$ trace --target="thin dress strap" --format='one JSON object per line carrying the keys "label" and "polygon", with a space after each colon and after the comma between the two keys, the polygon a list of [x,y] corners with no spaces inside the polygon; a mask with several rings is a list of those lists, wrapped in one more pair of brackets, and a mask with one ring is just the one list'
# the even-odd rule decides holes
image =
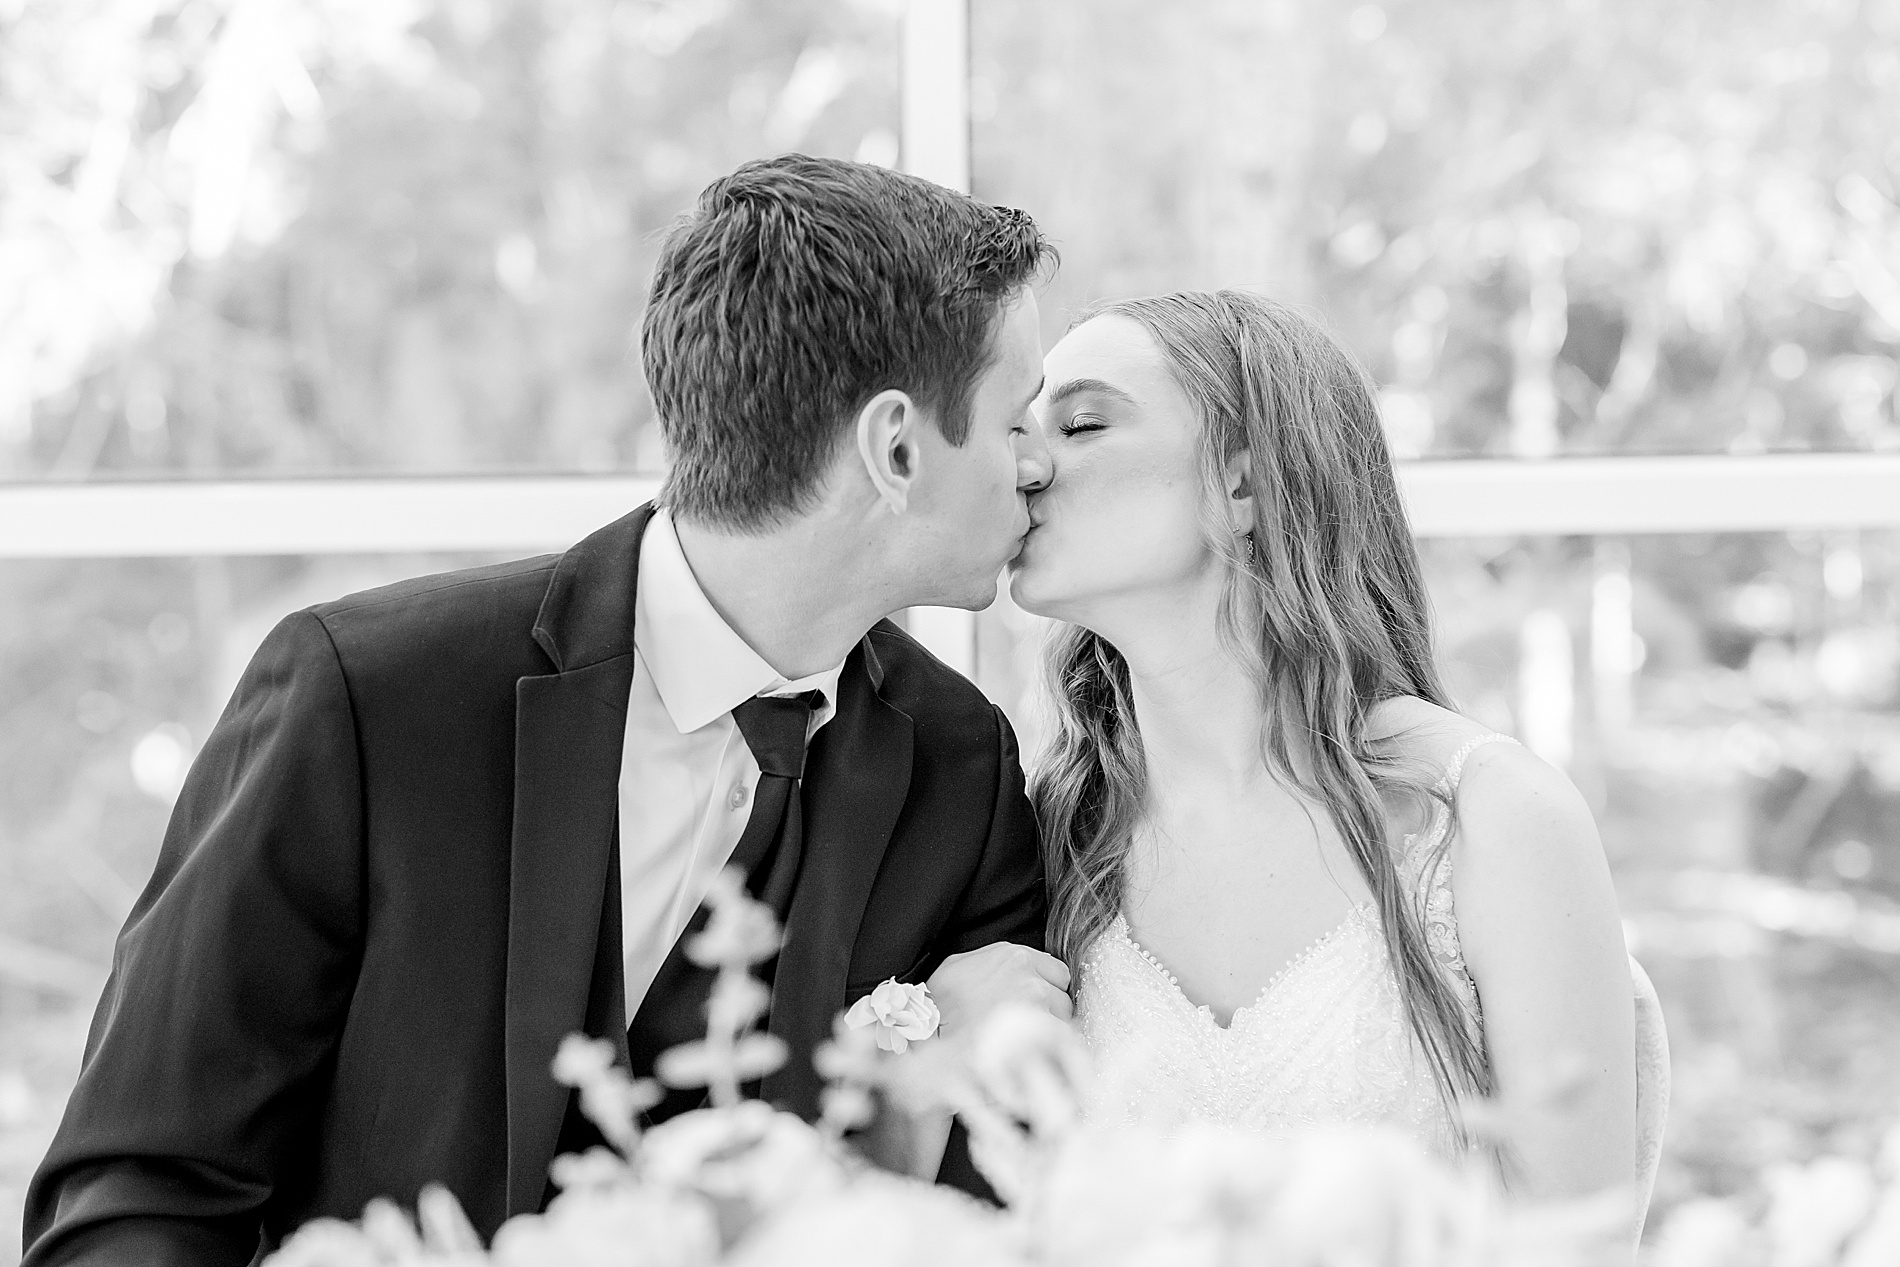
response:
{"label": "thin dress strap", "polygon": [[1409,842],[1411,848],[1404,860],[1404,873],[1422,903],[1421,922],[1432,957],[1456,985],[1475,1023],[1480,1017],[1476,989],[1465,963],[1457,929],[1449,852],[1445,844],[1452,817],[1448,802],[1455,794],[1467,759],[1476,749],[1492,742],[1516,743],[1510,736],[1494,732],[1473,737],[1454,753],[1435,789],[1446,799],[1435,807],[1429,829]]}
{"label": "thin dress strap", "polygon": [[1517,743],[1512,737],[1498,732],[1491,732],[1471,738],[1457,750],[1447,764],[1445,772],[1436,787],[1447,796],[1455,793],[1461,778],[1463,768],[1469,756],[1478,748],[1493,742]]}

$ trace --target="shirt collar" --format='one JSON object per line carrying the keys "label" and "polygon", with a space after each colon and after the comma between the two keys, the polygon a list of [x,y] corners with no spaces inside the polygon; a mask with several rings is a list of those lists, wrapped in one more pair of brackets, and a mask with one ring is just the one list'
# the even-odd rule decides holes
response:
{"label": "shirt collar", "polygon": [[722,618],[705,595],[686,560],[668,510],[655,511],[641,544],[635,604],[635,646],[675,727],[683,734],[695,731],[727,714],[743,701],[758,695],[791,695],[818,689],[825,699],[814,718],[814,731],[834,714],[843,662],[822,672],[793,680],[785,679],[756,653]]}

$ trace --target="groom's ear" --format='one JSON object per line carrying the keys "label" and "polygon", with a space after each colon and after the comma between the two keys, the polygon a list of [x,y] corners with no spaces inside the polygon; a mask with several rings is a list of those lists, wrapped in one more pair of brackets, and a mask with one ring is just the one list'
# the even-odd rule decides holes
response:
{"label": "groom's ear", "polygon": [[906,512],[921,460],[918,432],[925,423],[913,399],[903,391],[892,389],[878,393],[861,409],[856,422],[857,449],[877,498],[898,515]]}

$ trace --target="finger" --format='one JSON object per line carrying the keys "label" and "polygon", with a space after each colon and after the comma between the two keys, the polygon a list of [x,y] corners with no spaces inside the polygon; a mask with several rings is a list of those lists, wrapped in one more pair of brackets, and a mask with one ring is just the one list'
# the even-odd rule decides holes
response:
{"label": "finger", "polygon": [[1071,1018],[1073,1011],[1073,1003],[1067,992],[1053,987],[1047,987],[1038,999],[1038,1003],[1059,1020],[1067,1021]]}
{"label": "finger", "polygon": [[1042,952],[1032,952],[1031,966],[1040,978],[1059,990],[1067,990],[1071,983],[1071,972],[1067,965],[1057,957]]}

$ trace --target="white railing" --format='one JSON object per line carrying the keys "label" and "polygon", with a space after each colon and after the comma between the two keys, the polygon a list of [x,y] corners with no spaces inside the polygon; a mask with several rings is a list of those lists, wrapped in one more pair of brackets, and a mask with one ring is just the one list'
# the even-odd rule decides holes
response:
{"label": "white railing", "polygon": [[487,477],[291,479],[0,485],[0,557],[138,557],[220,555],[410,553],[421,552],[529,553],[562,549],[654,496],[659,477],[528,476]]}
{"label": "white railing", "polygon": [[1400,477],[1416,533],[1426,537],[1550,535],[1636,535],[1660,533],[1745,532],[1900,527],[1900,453],[1843,453],[1748,456],[1725,455],[1401,462]]}
{"label": "white railing", "polygon": [[[559,550],[653,496],[657,475],[400,477],[0,484],[0,558],[167,557],[206,555],[314,555],[433,552],[518,553]],[[1830,454],[1407,462],[1398,469],[1416,533],[1423,537],[1501,537],[1525,535],[1615,535],[1900,527],[1900,454]]]}

